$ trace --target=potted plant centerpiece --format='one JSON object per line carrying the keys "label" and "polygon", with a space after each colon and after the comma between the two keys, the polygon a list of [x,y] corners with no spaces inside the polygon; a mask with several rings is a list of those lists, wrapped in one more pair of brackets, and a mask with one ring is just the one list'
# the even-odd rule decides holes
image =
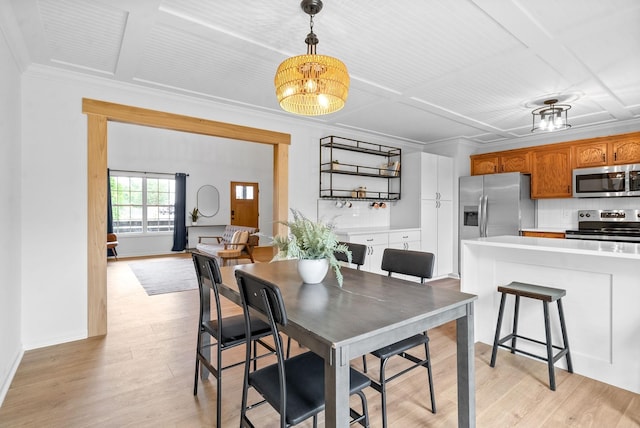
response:
{"label": "potted plant centerpiece", "polygon": [[199,215],[199,211],[197,207],[195,207],[190,213],[191,218],[192,222],[192,225],[196,225]]}
{"label": "potted plant centerpiece", "polygon": [[291,209],[293,220],[279,223],[286,225],[289,229],[289,235],[278,235],[273,238],[273,244],[279,249],[273,260],[292,259],[298,259],[298,270],[304,282],[312,284],[322,282],[330,266],[334,269],[339,285],[342,285],[343,276],[340,271],[340,265],[335,256],[335,252],[341,252],[347,255],[349,262],[351,262],[351,253],[345,244],[340,244],[334,231],[334,226],[333,222],[325,223],[321,221],[315,222],[309,219],[297,210]]}

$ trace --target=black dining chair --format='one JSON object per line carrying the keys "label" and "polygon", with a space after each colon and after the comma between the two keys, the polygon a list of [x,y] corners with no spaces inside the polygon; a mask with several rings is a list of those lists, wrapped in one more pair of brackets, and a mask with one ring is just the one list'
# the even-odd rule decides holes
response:
{"label": "black dining chair", "polygon": [[[371,354],[380,359],[379,379],[372,379],[371,386],[381,393],[383,428],[387,427],[386,388],[388,383],[418,367],[426,367],[428,378],[431,402],[431,412],[436,414],[436,408],[431,366],[428,334],[424,332],[410,337],[372,352]],[[424,284],[424,280],[432,277],[433,273],[435,257],[432,253],[417,251],[386,248],[383,254],[381,269],[388,272],[388,276],[392,276],[392,273],[403,274],[418,277]],[[396,356],[403,357],[413,364],[388,377],[385,372],[386,366],[390,358]],[[411,354],[407,351],[424,344],[425,358]],[[364,371],[367,372],[366,359],[364,359]]]}
{"label": "black dining chair", "polygon": [[[279,326],[286,326],[288,322],[285,306],[278,286],[254,276],[242,270],[236,270],[235,273],[241,297],[246,326],[251,325],[257,313],[268,320],[276,351],[276,363],[253,371],[249,371],[249,362],[252,358],[251,348],[247,347],[245,371],[244,376],[240,427],[254,426],[247,416],[247,411],[264,402],[269,403],[280,415],[280,428],[296,425],[312,417],[314,427],[317,427],[317,416],[325,407],[324,359],[311,351],[285,359]],[[356,394],[360,397],[362,405],[361,414],[351,409],[352,423],[357,422],[366,427],[369,426],[367,402],[363,389],[370,385],[370,379],[356,370],[350,368],[350,394]],[[249,388],[254,388],[264,399],[258,403],[247,406]]]}
{"label": "black dining chair", "polygon": [[[351,260],[351,264],[354,264],[359,271],[361,267],[365,262],[367,246],[366,245],[348,242],[338,242],[338,244],[344,245],[348,248],[352,255]],[[335,252],[334,254],[337,260],[345,263],[349,263],[348,257],[346,253],[340,252]]]}
{"label": "black dining chair", "polygon": [[[200,305],[193,394],[197,395],[199,372],[202,364],[217,380],[216,397],[217,395],[216,426],[221,427],[222,370],[245,364],[245,359],[225,366],[222,362],[222,352],[228,349],[247,344],[246,338],[250,337],[250,342],[253,346],[253,355],[257,356],[257,344],[259,343],[268,351],[253,359],[253,369],[257,366],[256,359],[274,354],[275,349],[263,340],[271,335],[270,326],[266,323],[256,319],[246,331],[245,326],[245,317],[241,314],[223,317],[218,287],[222,280],[218,263],[215,258],[195,252],[192,255],[199,287]],[[211,295],[215,304],[216,316],[205,316],[210,310],[211,306],[206,307],[206,302],[211,302]],[[209,355],[215,353],[215,367],[213,363],[213,358],[208,359],[204,349],[209,349]],[[203,335],[209,335],[213,343],[204,344]]]}

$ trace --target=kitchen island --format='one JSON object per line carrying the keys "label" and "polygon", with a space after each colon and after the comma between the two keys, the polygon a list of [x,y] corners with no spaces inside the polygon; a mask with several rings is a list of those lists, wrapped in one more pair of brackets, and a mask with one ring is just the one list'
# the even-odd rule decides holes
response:
{"label": "kitchen island", "polygon": [[[461,241],[461,291],[477,295],[475,324],[476,340],[492,346],[500,300],[497,286],[517,281],[565,289],[567,294],[563,301],[574,372],[640,394],[640,244],[627,243],[510,236],[500,236]],[[545,334],[541,302],[522,298],[518,330],[521,335],[543,339]],[[559,344],[560,332],[556,305],[550,305],[550,315],[554,344]],[[513,316],[513,296],[507,302],[502,330],[502,337],[511,327]],[[523,348],[544,356],[544,347],[520,341]],[[565,360],[561,359],[555,366],[566,368]]]}

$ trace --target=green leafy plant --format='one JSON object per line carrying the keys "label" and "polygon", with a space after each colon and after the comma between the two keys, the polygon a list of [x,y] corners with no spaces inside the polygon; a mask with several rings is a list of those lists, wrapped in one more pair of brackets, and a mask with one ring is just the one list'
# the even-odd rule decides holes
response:
{"label": "green leafy plant", "polygon": [[198,219],[199,215],[199,211],[197,207],[195,207],[190,213],[191,218],[192,222],[196,222]]}
{"label": "green leafy plant", "polygon": [[278,252],[273,260],[292,259],[327,259],[330,266],[334,269],[339,284],[342,285],[343,277],[340,271],[340,264],[335,256],[335,252],[345,253],[350,263],[351,261],[351,253],[345,244],[340,244],[334,231],[335,226],[333,222],[326,223],[321,221],[315,222],[309,219],[297,210],[291,209],[293,220],[279,222],[288,227],[289,231],[289,235],[278,235],[273,238],[273,245],[278,248]]}

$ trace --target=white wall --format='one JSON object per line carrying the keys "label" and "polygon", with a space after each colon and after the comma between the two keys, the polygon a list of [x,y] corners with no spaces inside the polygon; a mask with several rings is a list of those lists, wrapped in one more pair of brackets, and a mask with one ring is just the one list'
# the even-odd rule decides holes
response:
{"label": "white wall", "polygon": [[9,382],[18,366],[22,354],[21,325],[22,308],[21,303],[21,246],[22,202],[20,185],[22,172],[20,150],[20,124],[21,120],[20,109],[20,71],[5,40],[4,34],[0,30],[0,105],[0,184],[0,234],[2,238],[0,248],[0,405],[9,387]]}
{"label": "white wall", "polygon": [[[264,233],[271,234],[273,221],[273,149],[271,145],[253,143],[135,125],[110,122],[108,130],[108,165],[109,169],[168,173],[183,172],[188,174],[187,181],[186,204],[188,213],[196,206],[198,189],[204,185],[214,185],[220,194],[220,210],[214,217],[199,217],[197,225],[225,225],[230,223],[230,181],[259,182],[259,209],[260,213],[259,226]],[[173,233],[148,235],[118,235],[118,254],[122,257],[147,255],[170,254],[173,242]],[[197,235],[209,236],[221,234],[220,228],[198,228],[189,228],[190,247],[194,247],[197,242]],[[187,226],[192,220],[187,215]]]}
{"label": "white wall", "polygon": [[[319,138],[334,133],[351,138],[364,138],[361,134],[345,135],[326,126],[320,121],[314,126],[290,116],[251,112],[220,104],[80,75],[32,65],[23,76],[23,156],[25,160],[22,189],[23,199],[22,256],[26,261],[34,249],[56,247],[55,256],[38,259],[39,270],[25,265],[22,270],[23,330],[22,339],[26,350],[85,337],[87,333],[87,183],[86,117],[81,110],[83,97],[153,109],[291,134],[291,146],[289,152],[289,204],[312,218],[317,211]],[[365,138],[375,143],[399,144],[393,141]],[[129,166],[112,165],[119,170]],[[264,162],[272,164],[272,155]]]}

